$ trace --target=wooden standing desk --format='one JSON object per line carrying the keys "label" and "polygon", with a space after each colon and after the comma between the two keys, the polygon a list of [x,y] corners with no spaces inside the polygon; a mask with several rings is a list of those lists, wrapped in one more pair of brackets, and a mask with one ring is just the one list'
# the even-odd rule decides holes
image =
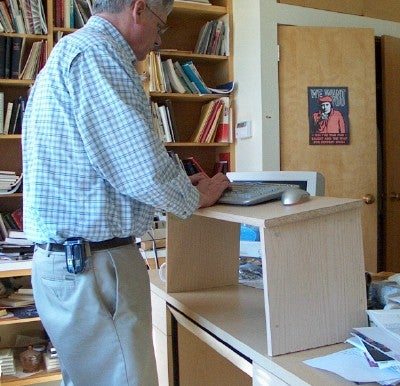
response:
{"label": "wooden standing desk", "polygon": [[[151,272],[156,347],[162,347],[164,361],[169,365],[161,371],[172,386],[177,371],[182,385],[214,384],[201,378],[211,371],[202,373],[195,355],[197,345],[205,344],[211,351],[201,357],[207,364],[204,368],[211,369],[212,363],[206,359],[216,352],[248,378],[249,384],[257,385],[304,384],[351,384],[334,375],[319,371],[302,364],[302,360],[337,350],[345,346],[336,344],[348,338],[352,328],[366,325],[366,297],[360,216],[361,202],[357,200],[320,197],[313,197],[308,203],[285,208],[278,202],[249,207],[217,206],[199,210],[189,219],[185,221],[169,216],[167,231],[167,283],[160,283],[156,272]],[[238,284],[239,238],[241,223],[259,226],[261,236],[264,291]],[[227,385],[245,384],[233,370],[231,379],[227,376]]]}

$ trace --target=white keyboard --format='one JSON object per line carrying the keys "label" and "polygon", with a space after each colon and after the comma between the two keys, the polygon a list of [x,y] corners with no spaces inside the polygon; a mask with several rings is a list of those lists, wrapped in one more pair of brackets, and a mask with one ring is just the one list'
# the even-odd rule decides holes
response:
{"label": "white keyboard", "polygon": [[257,182],[232,182],[231,185],[232,185],[231,189],[227,189],[220,198],[217,203],[222,204],[249,206],[281,198],[283,192],[290,188],[298,188],[298,185],[286,184],[269,183]]}

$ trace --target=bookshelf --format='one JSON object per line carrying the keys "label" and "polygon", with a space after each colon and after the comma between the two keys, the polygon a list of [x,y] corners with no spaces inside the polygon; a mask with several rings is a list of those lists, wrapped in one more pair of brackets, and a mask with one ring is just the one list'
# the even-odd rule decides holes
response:
{"label": "bookshelf", "polygon": [[[159,53],[162,61],[170,59],[174,62],[184,63],[190,61],[194,63],[204,81],[208,87],[212,87],[233,81],[232,36],[232,0],[211,0],[211,5],[206,5],[181,2],[175,2],[173,10],[169,16],[167,24],[169,28],[162,37],[162,44]],[[148,92],[151,101],[162,104],[166,99],[171,102],[176,123],[176,130],[179,136],[179,140],[175,142],[165,142],[166,147],[178,155],[181,159],[195,157],[209,175],[213,173],[215,162],[224,159],[228,156],[231,171],[235,163],[233,142],[219,142],[203,143],[191,142],[191,137],[198,123],[202,106],[211,100],[226,96],[230,97],[230,106],[233,107],[233,94],[198,94],[170,92]],[[193,52],[201,29],[206,22],[224,18],[227,26],[227,35],[229,50],[229,55],[197,54]],[[138,67],[139,72],[148,73],[148,62],[141,62]],[[233,126],[231,113],[230,130]],[[149,79],[147,79],[146,89],[148,90]]]}
{"label": "bookshelf", "polygon": [[[45,338],[46,334],[38,317],[21,319],[15,318],[0,319],[0,348],[14,346],[16,335],[26,335]],[[25,53],[22,57],[20,71],[26,61],[32,46],[35,42],[43,41],[47,46],[46,57],[50,52],[54,44],[56,31],[53,25],[54,0],[43,0],[44,11],[47,28],[46,34],[19,33],[1,32],[0,36],[6,38],[19,37],[23,39],[25,46]],[[22,172],[21,134],[6,134],[0,133],[0,170],[6,170],[15,171],[19,176]],[[4,105],[15,100],[20,96],[26,96],[30,87],[34,83],[34,79],[20,79],[0,78],[0,93],[4,94]],[[13,375],[2,375],[0,384],[8,386],[15,385],[33,385],[61,380],[61,371],[55,371],[47,372],[43,366],[43,371],[24,378],[19,378]],[[18,261],[0,263],[0,278],[31,276],[31,261]],[[14,194],[0,195],[0,212],[12,211],[22,206],[23,194],[19,192]],[[72,29],[65,29],[64,34]]]}
{"label": "bookshelf", "polygon": [[[223,17],[227,18],[229,26],[229,44],[232,48],[232,0],[211,0],[211,5],[206,5],[181,2],[175,2],[173,10],[168,19],[169,30],[163,35],[163,48],[160,53],[163,59],[170,58],[174,61],[193,61],[210,88],[233,80],[233,68],[232,51],[229,56],[200,54],[193,54],[193,52],[201,27],[208,21]],[[234,143],[190,143],[190,136],[196,127],[202,104],[222,96],[217,94],[202,95],[169,93],[150,93],[151,100],[161,102],[168,98],[172,102],[180,138],[179,142],[166,143],[167,150],[172,150],[182,158],[195,157],[208,173],[212,173],[215,162],[219,160],[220,154],[229,154],[231,169],[234,164]],[[24,40],[27,53],[35,42],[44,41],[47,46],[47,57],[61,36],[72,32],[76,29],[54,23],[55,7],[56,2],[52,0],[42,0],[47,26],[47,34],[41,34],[0,32],[1,37],[20,37]],[[21,135],[0,133],[0,170],[12,170],[18,174],[22,173]],[[39,318],[19,319],[0,319],[0,348],[12,345],[12,338],[27,331],[46,335]],[[26,96],[35,79],[20,79],[0,78],[0,93],[4,93],[4,104],[14,101],[20,96]],[[61,379],[61,372],[44,372],[22,379],[12,376],[1,376],[1,385],[23,385],[44,383]],[[28,262],[22,264],[6,263],[0,266],[0,278],[20,276],[29,276],[31,271]],[[8,195],[0,195],[0,211],[12,211],[22,206],[23,193],[17,193]],[[24,54],[22,62],[26,61],[28,54]],[[145,64],[139,63],[138,70]]]}

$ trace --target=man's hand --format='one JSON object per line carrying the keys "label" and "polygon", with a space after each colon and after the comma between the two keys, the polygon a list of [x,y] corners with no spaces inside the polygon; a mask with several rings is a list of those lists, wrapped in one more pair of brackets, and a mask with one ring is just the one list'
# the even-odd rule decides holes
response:
{"label": "man's hand", "polygon": [[201,181],[203,179],[209,179],[209,178],[206,174],[201,172],[202,173],[197,173],[190,176],[189,175],[190,182],[191,180],[192,185],[197,186],[200,180]]}
{"label": "man's hand", "polygon": [[200,193],[199,207],[208,207],[214,204],[220,197],[225,190],[231,186],[229,179],[222,173],[218,173],[210,178],[204,174],[200,173],[189,177],[191,178],[192,184],[196,186]]}

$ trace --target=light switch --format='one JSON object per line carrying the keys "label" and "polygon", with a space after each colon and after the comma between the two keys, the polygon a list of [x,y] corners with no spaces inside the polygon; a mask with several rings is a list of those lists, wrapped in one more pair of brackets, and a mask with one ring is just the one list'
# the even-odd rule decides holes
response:
{"label": "light switch", "polygon": [[236,126],[236,138],[241,139],[248,138],[252,137],[252,132],[251,121],[241,121],[243,122],[238,122]]}

